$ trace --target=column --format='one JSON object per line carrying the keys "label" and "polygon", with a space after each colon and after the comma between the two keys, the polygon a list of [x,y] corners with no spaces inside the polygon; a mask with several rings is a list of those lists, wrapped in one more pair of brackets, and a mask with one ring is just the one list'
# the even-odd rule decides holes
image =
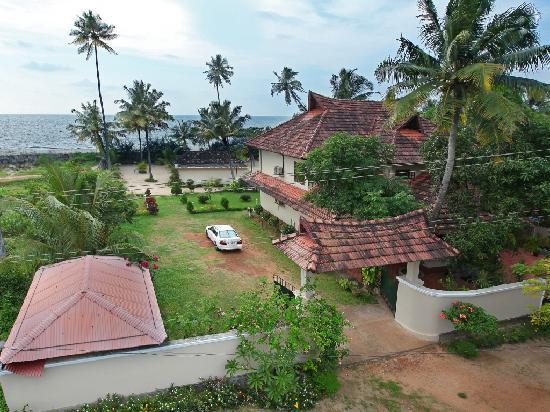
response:
{"label": "column", "polygon": [[[300,283],[301,290],[304,286],[308,285],[311,281],[311,278],[313,274],[313,273],[308,271],[304,269],[301,269],[301,285]],[[310,289],[305,291],[301,291],[301,295],[304,299],[308,299],[312,297],[313,293]]]}
{"label": "column", "polygon": [[419,276],[419,271],[420,261],[416,261],[414,262],[408,262],[407,265],[406,279],[412,283],[419,285],[423,285],[423,281],[419,279],[418,274]]}

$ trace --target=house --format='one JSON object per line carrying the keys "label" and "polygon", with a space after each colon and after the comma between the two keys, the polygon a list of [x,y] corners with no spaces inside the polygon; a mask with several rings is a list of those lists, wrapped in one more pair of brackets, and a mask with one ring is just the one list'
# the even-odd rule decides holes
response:
{"label": "house", "polygon": [[384,143],[395,144],[396,150],[393,161],[386,169],[386,174],[414,178],[424,167],[419,151],[423,142],[436,129],[434,124],[418,115],[412,117],[390,129],[386,127],[390,114],[381,101],[360,101],[329,98],[309,91],[307,111],[249,141],[247,145],[259,151],[259,158],[252,166],[252,172],[247,178],[249,183],[259,188],[261,204],[268,211],[286,223],[294,225],[300,232],[300,218],[318,217],[327,218],[326,213],[302,200],[310,185],[294,174],[295,165],[305,158],[310,151],[321,146],[329,137],[338,132],[347,132],[354,135],[379,136]]}
{"label": "house", "polygon": [[[229,156],[226,151],[218,150],[202,150],[198,151],[186,151],[176,157],[174,164],[178,170],[180,177],[184,182],[190,178],[197,184],[202,184],[208,181],[217,180],[223,183],[229,183],[232,179],[232,174],[229,165]],[[232,159],[233,169],[236,179],[248,172],[249,163],[238,159]]]}
{"label": "house", "polygon": [[[86,256],[42,267],[36,272],[18,316],[0,355],[2,369],[20,375],[40,377],[51,360],[88,354],[161,344],[167,338],[149,271],[128,263],[123,258],[108,256]],[[10,391],[4,387],[6,399],[10,401]]]}

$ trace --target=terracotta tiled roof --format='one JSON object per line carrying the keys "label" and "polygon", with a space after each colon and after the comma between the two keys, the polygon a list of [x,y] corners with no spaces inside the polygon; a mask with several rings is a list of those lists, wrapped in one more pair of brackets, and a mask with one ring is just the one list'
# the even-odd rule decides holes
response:
{"label": "terracotta tiled roof", "polygon": [[421,172],[411,179],[409,183],[411,187],[413,194],[418,201],[423,203],[427,205],[431,204],[435,199],[433,187],[433,183],[430,176],[427,172]]}
{"label": "terracotta tiled roof", "polygon": [[331,219],[332,215],[328,210],[317,207],[303,199],[306,192],[305,190],[286,182],[279,178],[270,176],[258,171],[244,177],[248,183],[259,188],[265,193],[273,197],[277,200],[285,204],[309,217],[325,219]]}
{"label": "terracotta tiled roof", "polygon": [[[218,150],[202,150],[198,151],[186,151],[176,157],[176,162],[177,167],[185,168],[186,167],[228,167],[229,161],[228,153],[226,151]],[[246,166],[246,163],[241,160],[233,159],[233,165],[241,167]]]}
{"label": "terracotta tiled roof", "polygon": [[435,127],[431,122],[416,116],[392,129],[386,129],[386,123],[389,118],[389,113],[381,101],[362,101],[335,99],[309,92],[308,112],[303,113],[249,141],[250,146],[297,158],[303,158],[312,150],[322,145],[329,137],[338,132],[347,132],[354,135],[374,135],[381,136],[382,142],[396,144],[396,154],[393,163],[422,163],[418,150],[425,137],[432,133]]}
{"label": "terracotta tiled roof", "polygon": [[458,251],[430,232],[423,210],[418,210],[397,217],[359,222],[349,221],[303,220],[302,224],[306,230],[303,234],[274,241],[275,246],[302,268],[314,272],[326,272],[374,266],[384,266],[415,261],[441,259],[457,255]]}
{"label": "terracotta tiled roof", "polygon": [[166,335],[149,272],[134,265],[126,267],[126,261],[120,257],[86,256],[39,268],[35,275],[24,302],[0,356],[0,362],[12,365],[11,370],[24,370],[25,364],[32,365],[34,361],[81,354],[159,344],[165,340]]}

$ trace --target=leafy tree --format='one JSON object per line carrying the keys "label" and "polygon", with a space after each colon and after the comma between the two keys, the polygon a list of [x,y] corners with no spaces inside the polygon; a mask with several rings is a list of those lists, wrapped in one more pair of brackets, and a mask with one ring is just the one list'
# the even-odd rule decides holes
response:
{"label": "leafy tree", "polygon": [[294,101],[301,111],[307,111],[306,107],[302,102],[298,94],[299,93],[306,93],[300,81],[296,77],[299,73],[288,67],[284,67],[280,74],[273,72],[277,79],[276,82],[271,83],[271,95],[283,93],[286,104],[289,105]]}
{"label": "leafy tree", "polygon": [[111,163],[109,155],[110,151],[110,146],[108,136],[108,129],[104,109],[103,99],[101,89],[97,49],[101,48],[112,54],[116,54],[114,50],[107,42],[115,39],[118,35],[114,33],[115,26],[106,24],[97,13],[96,15],[90,10],[78,17],[74,24],[74,29],[69,33],[74,39],[71,43],[78,46],[78,54],[86,53],[86,61],[94,54],[95,58],[97,85],[103,123],[104,166],[110,169]]}
{"label": "leafy tree", "polygon": [[196,135],[197,135],[197,130],[192,121],[177,121],[177,123],[170,129],[170,133],[169,137],[178,143],[183,150],[188,150],[189,148],[188,142],[196,144],[200,142]]}
{"label": "leafy tree", "polygon": [[206,63],[208,69],[204,72],[209,83],[213,84],[216,89],[217,95],[218,103],[220,103],[219,87],[223,87],[224,82],[230,85],[230,78],[234,75],[233,67],[229,65],[228,60],[220,54],[218,54],[214,57],[211,57],[211,61]]}
{"label": "leafy tree", "polygon": [[333,97],[341,99],[365,100],[373,94],[373,84],[366,78],[356,73],[356,69],[350,69],[342,68],[338,74],[332,74],[330,81]]}
{"label": "leafy tree", "polygon": [[[393,146],[381,143],[377,137],[352,136],[346,133],[337,133],[331,137],[320,147],[311,151],[304,162],[298,164],[295,172],[300,177],[317,184],[305,197],[317,205],[331,210],[340,216],[352,216],[360,220],[380,218],[402,214],[420,207],[410,192],[409,188],[397,180],[386,178],[383,174],[383,168],[392,157],[394,150]],[[338,196],[333,195],[338,192]]]}
{"label": "leafy tree", "polygon": [[456,142],[459,126],[462,120],[465,108],[469,105],[476,108],[476,116],[484,120],[479,123],[499,131],[499,135],[510,136],[524,117],[517,104],[493,88],[494,84],[504,84],[511,88],[520,89],[526,86],[538,86],[540,82],[510,75],[515,71],[523,72],[546,66],[550,61],[550,45],[540,45],[537,32],[538,14],[533,5],[523,4],[489,18],[495,0],[449,0],[444,18],[440,19],[432,0],[419,0],[421,26],[420,36],[428,52],[404,37],[399,38],[400,45],[396,57],[383,60],[374,73],[380,82],[391,81],[395,83],[388,90],[386,99],[393,108],[394,119],[406,118],[431,97],[438,96],[436,117],[444,129],[449,128],[446,168],[431,214],[433,219],[437,219],[446,196],[454,168]]}
{"label": "leafy tree", "polygon": [[230,138],[238,136],[244,125],[250,118],[249,114],[241,115],[242,106],[231,107],[231,102],[225,99],[223,103],[219,103],[215,101],[211,102],[209,107],[199,109],[200,120],[195,121],[198,136],[205,141],[217,141],[222,143],[228,154],[228,160],[233,180],[236,177],[232,165],[232,155],[230,149]]}

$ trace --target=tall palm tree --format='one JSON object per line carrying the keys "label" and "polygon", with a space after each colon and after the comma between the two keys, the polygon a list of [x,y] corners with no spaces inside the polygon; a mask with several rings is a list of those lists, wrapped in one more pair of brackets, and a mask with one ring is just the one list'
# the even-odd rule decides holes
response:
{"label": "tall palm tree", "polygon": [[280,74],[273,72],[277,79],[276,82],[271,83],[271,95],[283,93],[286,104],[289,105],[294,101],[302,112],[308,110],[299,97],[298,92],[305,93],[305,91],[300,81],[295,78],[299,73],[288,67],[284,67]]}
{"label": "tall palm tree", "polygon": [[194,126],[193,121],[177,121],[175,125],[171,127],[170,132],[171,130],[170,137],[179,143],[179,145],[185,150],[189,149],[188,141],[195,144],[198,143],[198,139],[196,137],[197,131]]}
{"label": "tall palm tree", "polygon": [[94,54],[95,58],[97,85],[102,115],[103,123],[103,137],[106,155],[104,159],[105,167],[111,169],[110,152],[110,147],[107,136],[107,124],[105,118],[105,114],[99,73],[98,54],[97,49],[101,48],[112,54],[116,54],[115,50],[107,42],[113,40],[119,35],[114,33],[115,26],[104,23],[99,15],[89,10],[78,17],[74,24],[74,28],[69,34],[74,37],[72,44],[78,45],[78,54],[86,53],[86,61]]}
{"label": "tall palm tree", "polygon": [[342,68],[338,74],[339,75],[333,74],[331,77],[330,82],[332,89],[333,97],[341,99],[365,100],[373,94],[373,83],[363,76],[356,73],[356,69],[350,69]]}
{"label": "tall palm tree", "polygon": [[431,97],[438,96],[436,115],[439,121],[449,132],[446,166],[437,197],[431,211],[431,219],[437,219],[446,196],[454,168],[457,133],[467,106],[475,107],[475,113],[484,123],[509,136],[522,119],[523,113],[518,106],[493,87],[498,84],[517,89],[537,83],[536,81],[510,75],[515,71],[523,72],[546,66],[550,61],[550,45],[539,45],[539,38],[536,30],[538,25],[538,13],[532,5],[524,4],[495,15],[488,21],[495,0],[449,0],[444,18],[440,19],[432,0],[419,0],[421,26],[420,37],[428,51],[402,37],[398,40],[400,45],[396,57],[384,60],[375,71],[376,79],[381,82],[390,81],[395,83],[388,89],[386,100],[393,109],[393,120],[403,119],[410,115]]}
{"label": "tall palm tree", "polygon": [[249,114],[241,115],[242,106],[231,107],[231,101],[225,100],[221,103],[215,101],[211,102],[208,108],[203,108],[199,109],[200,120],[194,122],[197,128],[198,134],[203,140],[216,140],[222,143],[226,150],[228,155],[228,162],[231,173],[233,179],[235,179],[235,174],[232,165],[232,157],[230,149],[230,138],[237,136],[245,124],[250,118]]}
{"label": "tall palm tree", "polygon": [[80,141],[90,141],[97,149],[102,156],[104,162],[109,156],[107,148],[110,143],[121,135],[121,132],[116,130],[113,123],[109,122],[103,124],[95,99],[92,103],[88,102],[81,104],[81,111],[74,109],[71,112],[76,115],[74,123],[67,126],[68,131]]}
{"label": "tall palm tree", "polygon": [[144,111],[144,103],[147,92],[147,88],[144,82],[135,80],[131,87],[123,86],[123,88],[127,94],[129,99],[127,100],[121,99],[114,102],[119,105],[120,109],[116,116],[117,121],[121,124],[126,131],[131,132],[137,132],[139,145],[140,158],[140,162],[143,161],[143,152],[141,134],[145,129],[146,121]]}
{"label": "tall palm tree", "polygon": [[224,82],[230,85],[230,78],[234,75],[233,67],[229,65],[227,58],[223,57],[221,54],[217,54],[217,55],[211,58],[210,62],[206,62],[208,69],[204,72],[209,83],[213,84],[216,89],[217,95],[218,103],[220,103],[219,87],[223,87]]}

